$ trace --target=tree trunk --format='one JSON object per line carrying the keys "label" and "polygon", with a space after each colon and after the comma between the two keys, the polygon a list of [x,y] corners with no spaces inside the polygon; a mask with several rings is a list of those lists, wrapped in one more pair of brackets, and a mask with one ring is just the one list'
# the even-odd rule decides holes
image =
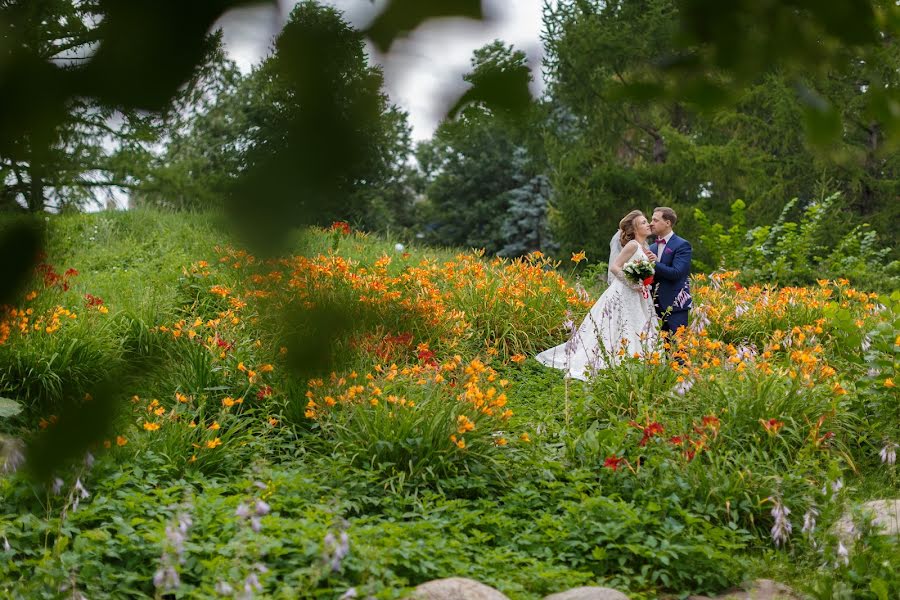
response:
{"label": "tree trunk", "polygon": [[38,166],[31,164],[31,179],[29,187],[28,199],[28,208],[30,213],[37,213],[43,211],[44,207],[44,190],[43,177]]}

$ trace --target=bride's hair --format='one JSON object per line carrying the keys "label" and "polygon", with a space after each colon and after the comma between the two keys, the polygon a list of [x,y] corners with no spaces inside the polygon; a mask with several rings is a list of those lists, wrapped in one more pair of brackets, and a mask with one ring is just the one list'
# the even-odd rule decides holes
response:
{"label": "bride's hair", "polygon": [[632,210],[619,222],[619,229],[621,232],[620,237],[621,245],[624,247],[627,243],[635,238],[635,232],[634,221],[637,217],[644,216],[641,210]]}

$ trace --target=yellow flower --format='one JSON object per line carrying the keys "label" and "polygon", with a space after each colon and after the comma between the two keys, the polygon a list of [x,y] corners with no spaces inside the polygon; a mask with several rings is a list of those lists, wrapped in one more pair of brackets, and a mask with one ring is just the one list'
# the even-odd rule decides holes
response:
{"label": "yellow flower", "polygon": [[189,398],[186,395],[176,391],[175,396],[176,400],[180,403],[185,403],[185,404],[189,402]]}
{"label": "yellow flower", "polygon": [[886,378],[884,382],[884,386],[888,388],[893,388],[895,387],[895,383],[893,382],[892,378]]}
{"label": "yellow flower", "polygon": [[159,429],[160,425],[156,423],[150,422],[146,422],[143,424],[143,428],[148,431],[154,431]]}
{"label": "yellow flower", "polygon": [[521,434],[520,439],[523,442],[527,443],[531,442],[530,435],[526,432],[525,432]]}
{"label": "yellow flower", "polygon": [[218,422],[214,421],[208,428],[210,430],[219,430],[220,428],[220,424],[219,426]]}
{"label": "yellow flower", "polygon": [[571,260],[577,264],[578,264],[582,261],[586,260],[585,251],[582,250],[581,252],[575,253],[572,254]]}
{"label": "yellow flower", "polygon": [[217,437],[213,440],[207,441],[206,443],[206,447],[210,449],[214,449],[222,444],[221,439]]}
{"label": "yellow flower", "polygon": [[224,399],[223,397],[222,404],[226,407],[231,407],[235,404],[235,400],[233,398],[229,397],[225,397]]}

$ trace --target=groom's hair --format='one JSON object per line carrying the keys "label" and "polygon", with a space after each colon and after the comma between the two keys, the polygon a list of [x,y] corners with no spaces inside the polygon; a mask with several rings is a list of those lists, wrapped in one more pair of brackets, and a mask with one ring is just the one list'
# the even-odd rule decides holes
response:
{"label": "groom's hair", "polygon": [[674,210],[668,207],[658,207],[654,209],[654,212],[660,212],[663,219],[670,222],[671,227],[675,225],[677,221],[677,216]]}

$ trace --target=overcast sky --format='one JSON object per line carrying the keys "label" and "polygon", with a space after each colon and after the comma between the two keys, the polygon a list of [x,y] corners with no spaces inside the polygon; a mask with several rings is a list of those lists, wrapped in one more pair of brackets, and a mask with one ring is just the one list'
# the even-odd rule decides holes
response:
{"label": "overcast sky", "polygon": [[[474,50],[498,38],[527,54],[535,79],[532,90],[537,96],[543,89],[539,68],[542,50],[540,39],[543,0],[484,0],[483,5],[487,19],[483,22],[459,19],[448,19],[428,22],[411,36],[396,40],[388,56],[381,56],[371,47],[367,47],[371,59],[383,65],[387,91],[392,101],[408,112],[414,140],[429,138],[453,96],[466,87],[461,76],[470,69],[470,61]],[[269,6],[235,10],[228,13],[220,20],[226,46],[231,56],[245,73],[269,52],[272,40],[296,1],[280,0],[278,9]],[[384,8],[385,0],[330,0],[322,3],[333,5],[345,12],[345,16],[352,25],[362,28]]]}

